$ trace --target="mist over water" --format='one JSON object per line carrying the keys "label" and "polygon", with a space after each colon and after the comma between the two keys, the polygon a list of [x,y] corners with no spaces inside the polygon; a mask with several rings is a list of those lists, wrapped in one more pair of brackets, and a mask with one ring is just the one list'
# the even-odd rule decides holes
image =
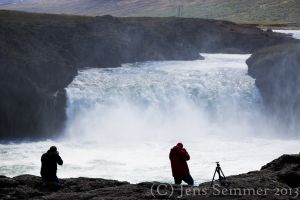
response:
{"label": "mist over water", "polygon": [[298,153],[299,140],[281,139],[286,136],[278,135],[264,114],[264,109],[261,98],[252,78],[247,75],[247,66],[244,61],[251,55],[203,54],[206,60],[150,62],[127,64],[119,68],[96,69],[92,68],[81,71],[67,89],[68,101],[67,111],[68,119],[64,135],[57,141],[48,141],[18,144],[0,145],[1,155],[0,173],[10,176],[26,173],[39,174],[40,156],[52,145],[57,145],[66,165],[59,168],[59,177],[75,177],[82,176],[108,178],[136,182],[157,180],[171,182],[172,178],[168,156],[170,148],[178,142],[182,142],[191,155],[190,170],[197,183],[211,180],[215,166],[215,161],[220,161],[226,176],[259,169],[263,165],[284,153]]}

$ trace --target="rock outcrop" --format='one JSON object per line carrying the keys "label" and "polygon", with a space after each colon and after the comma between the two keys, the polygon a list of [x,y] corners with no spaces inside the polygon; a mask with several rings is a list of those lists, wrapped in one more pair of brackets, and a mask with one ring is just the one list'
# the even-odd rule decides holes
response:
{"label": "rock outcrop", "polygon": [[57,191],[45,184],[40,177],[29,175],[23,175],[11,178],[0,176],[0,199],[6,200],[19,199],[29,199],[36,200],[40,199],[55,200],[60,200],[70,199],[74,200],[93,199],[132,199],[201,199],[225,199],[223,200],[241,199],[245,200],[256,199],[274,200],[279,199],[300,199],[299,189],[300,191],[300,155],[284,155],[266,165],[259,171],[255,171],[235,176],[231,176],[227,178],[228,186],[220,186],[217,181],[212,189],[209,183],[203,183],[196,187],[192,187],[171,185],[167,183],[149,182],[145,182],[137,184],[131,184],[127,182],[123,182],[112,180],[89,178],[78,178],[62,179],[62,188]]}
{"label": "rock outcrop", "polygon": [[66,103],[66,93],[64,89],[73,79],[79,68],[90,67],[116,67],[123,63],[154,60],[184,60],[199,59],[199,52],[250,53],[262,47],[288,42],[294,40],[279,33],[265,32],[253,26],[245,25],[238,25],[230,22],[211,20],[175,18],[115,18],[110,16],[96,17],[90,17],[59,15],[36,14],[8,11],[0,11],[0,92],[1,96],[0,107],[0,140],[16,138],[49,137],[59,134],[63,128],[66,117],[65,111]]}
{"label": "rock outcrop", "polygon": [[300,91],[299,87],[300,83],[300,43],[294,42],[296,43],[283,44],[262,49],[254,53],[247,61],[249,75],[256,79],[256,84],[264,100],[267,109],[271,117],[277,121],[278,126],[283,128],[285,131],[296,134],[300,127]]}

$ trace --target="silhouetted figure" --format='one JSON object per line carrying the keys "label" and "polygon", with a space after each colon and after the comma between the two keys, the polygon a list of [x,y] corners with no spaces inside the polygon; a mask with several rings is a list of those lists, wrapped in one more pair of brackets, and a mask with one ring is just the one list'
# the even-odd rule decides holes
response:
{"label": "silhouetted figure", "polygon": [[190,174],[187,162],[190,158],[190,157],[187,151],[183,148],[183,144],[181,143],[179,143],[171,149],[169,156],[171,162],[172,172],[175,182],[175,184],[181,184],[182,182],[183,181],[187,183],[189,185],[193,185],[194,183],[194,181]]}
{"label": "silhouetted figure", "polygon": [[60,187],[59,179],[58,178],[56,174],[57,172],[57,164],[62,165],[63,163],[63,161],[59,155],[59,151],[58,153],[56,146],[52,146],[47,152],[42,155],[41,160],[42,165],[41,168],[41,175],[45,182],[54,183],[59,187]]}

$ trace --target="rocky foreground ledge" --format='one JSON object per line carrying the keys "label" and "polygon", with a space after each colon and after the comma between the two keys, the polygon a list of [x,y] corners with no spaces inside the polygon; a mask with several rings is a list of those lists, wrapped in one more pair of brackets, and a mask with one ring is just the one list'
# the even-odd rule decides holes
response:
{"label": "rocky foreground ledge", "polygon": [[0,176],[0,199],[6,200],[7,199],[60,199],[85,200],[89,199],[93,200],[100,199],[175,199],[179,198],[184,199],[300,199],[300,155],[284,155],[262,167],[260,171],[255,171],[235,176],[228,177],[228,181],[231,185],[227,187],[220,187],[217,181],[214,187],[209,189],[210,183],[203,183],[198,187],[178,186],[154,182],[145,182],[137,184],[131,184],[127,182],[122,182],[114,180],[97,179],[89,178],[71,178],[62,180],[63,188],[58,191],[52,191],[46,188],[40,177],[29,175],[23,175],[11,178]]}

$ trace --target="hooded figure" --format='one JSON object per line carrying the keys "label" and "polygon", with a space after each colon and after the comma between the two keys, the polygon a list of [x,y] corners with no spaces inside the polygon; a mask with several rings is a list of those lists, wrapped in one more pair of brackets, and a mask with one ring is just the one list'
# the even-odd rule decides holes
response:
{"label": "hooded figure", "polygon": [[194,181],[190,174],[187,162],[190,158],[190,157],[187,151],[183,148],[183,144],[181,143],[179,143],[171,149],[169,156],[171,163],[172,172],[175,182],[175,184],[181,184],[182,182],[183,181],[187,183],[189,185],[193,185],[194,183]]}
{"label": "hooded figure", "polygon": [[56,147],[54,146],[52,146],[47,152],[42,155],[41,160],[42,164],[41,169],[41,175],[42,177],[45,181],[59,183],[59,181],[56,174],[57,172],[57,164],[62,165],[63,163],[63,161],[59,155],[59,154]]}

